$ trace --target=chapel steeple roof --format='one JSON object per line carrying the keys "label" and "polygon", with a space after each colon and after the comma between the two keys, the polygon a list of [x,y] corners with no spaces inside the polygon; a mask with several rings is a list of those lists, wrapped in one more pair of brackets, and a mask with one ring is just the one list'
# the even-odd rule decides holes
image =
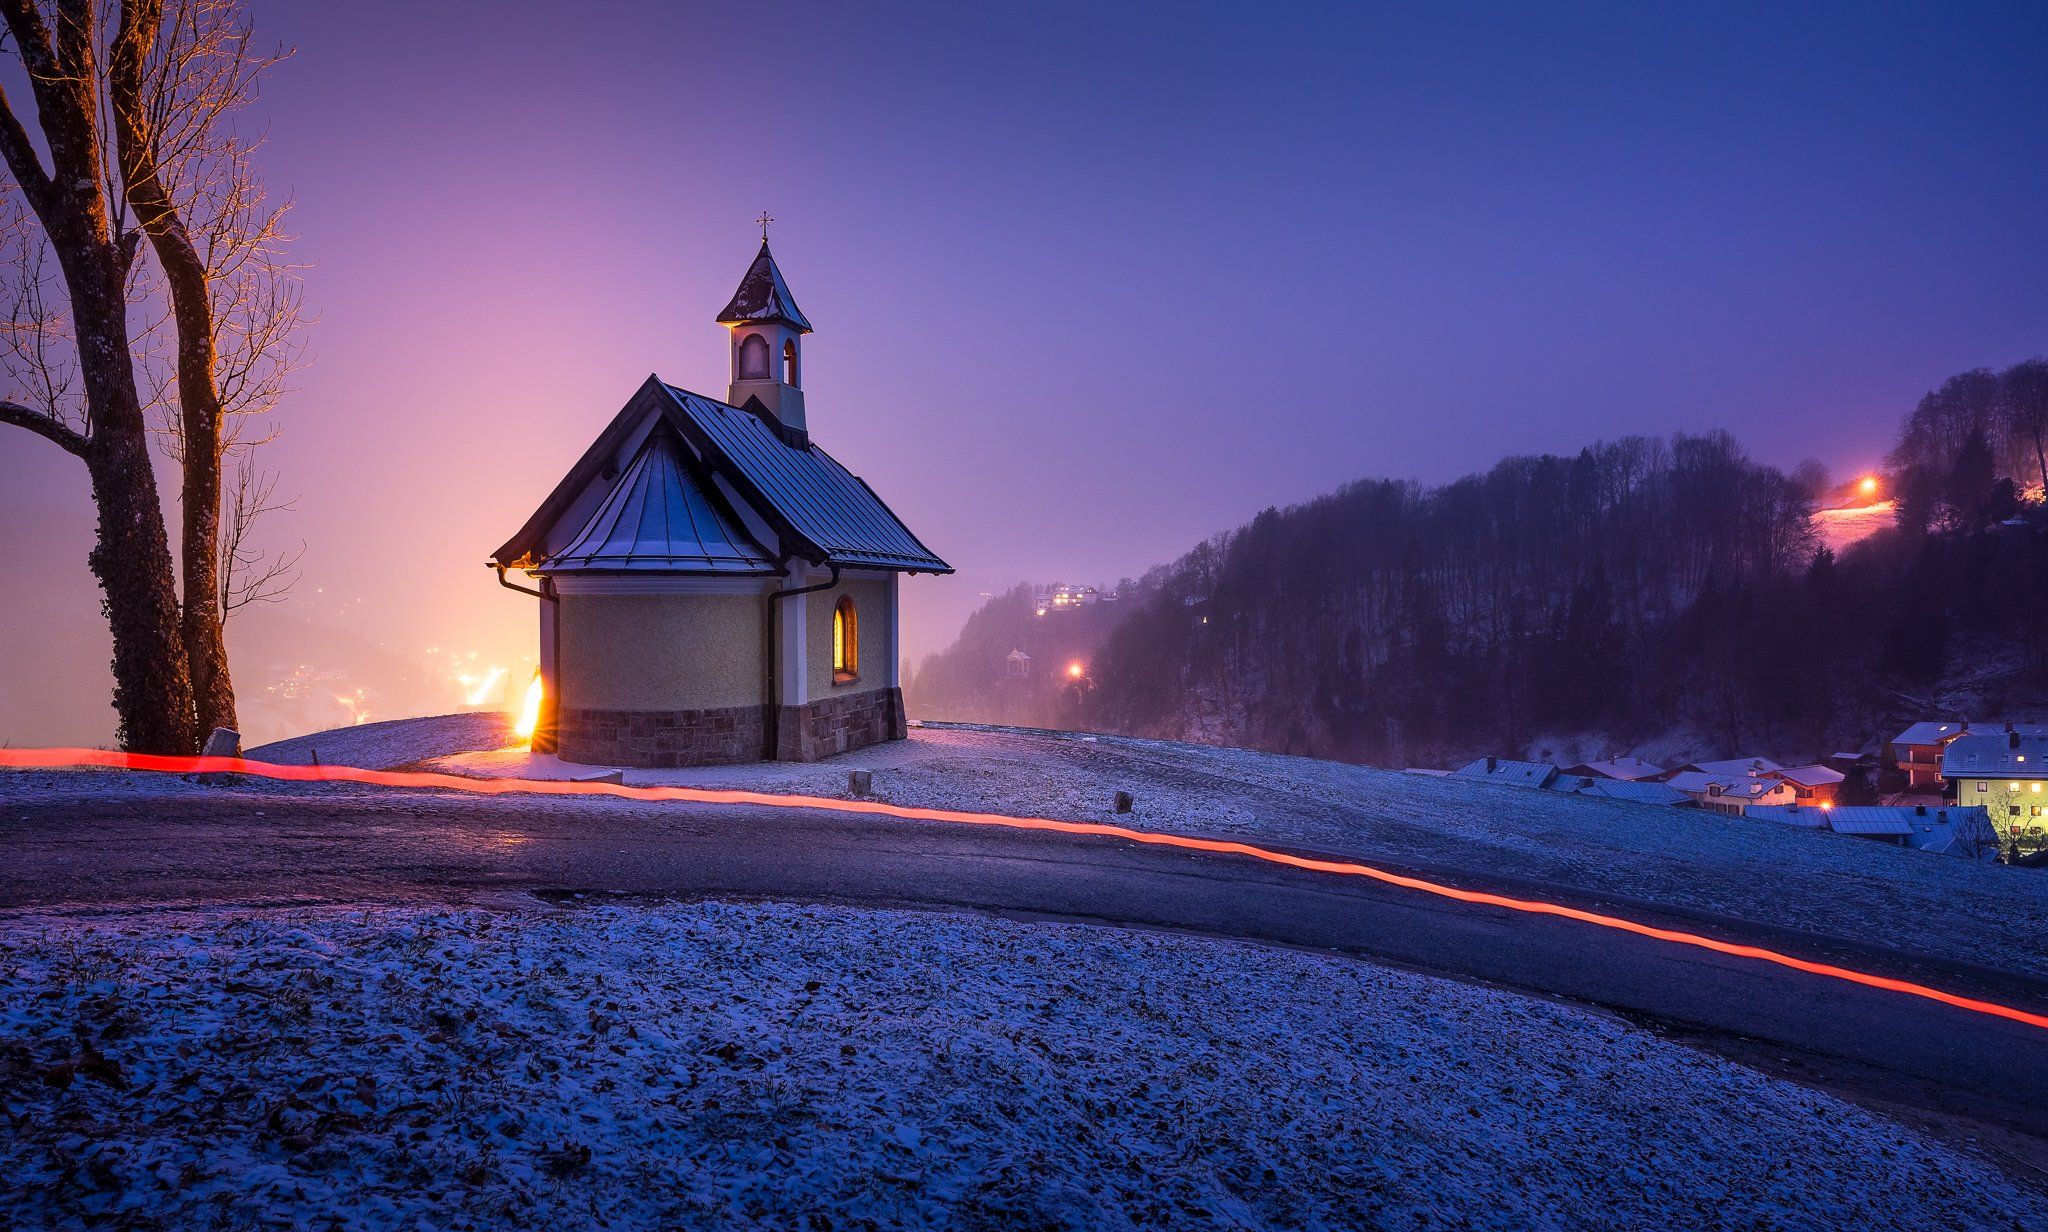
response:
{"label": "chapel steeple roof", "polygon": [[813,328],[797,306],[764,238],[759,251],[731,300],[718,316],[717,323],[732,326],[779,321],[802,334],[812,332]]}

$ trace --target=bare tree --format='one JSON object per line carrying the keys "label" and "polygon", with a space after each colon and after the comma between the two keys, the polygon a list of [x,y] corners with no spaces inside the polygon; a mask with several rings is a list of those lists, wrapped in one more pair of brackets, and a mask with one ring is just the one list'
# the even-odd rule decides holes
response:
{"label": "bare tree", "polygon": [[239,439],[229,417],[261,414],[273,405],[296,358],[300,300],[292,268],[283,260],[283,219],[290,204],[269,201],[251,160],[258,142],[239,132],[233,117],[254,97],[261,77],[286,54],[253,51],[248,23],[235,0],[123,0],[106,78],[115,142],[128,200],[163,272],[176,326],[175,415],[167,417],[172,451],[181,468],[182,628],[200,731],[238,726],[225,640],[223,595],[230,591],[232,567],[245,550],[248,522],[269,505],[268,497],[237,508],[236,547],[222,544],[223,468],[230,449],[252,449],[261,439]]}
{"label": "bare tree", "polygon": [[2048,500],[2048,360],[2037,358],[2011,366],[2001,376],[2003,410],[2009,442],[2010,472],[2025,488],[2038,479],[2044,494],[2043,500]]}
{"label": "bare tree", "polygon": [[[36,433],[85,463],[98,513],[98,535],[89,562],[102,588],[114,646],[114,700],[125,744],[150,751],[189,752],[196,748],[195,718],[171,557],[149,451],[149,434],[130,345],[128,295],[140,236],[126,227],[125,202],[107,159],[101,117],[98,17],[93,0],[58,0],[49,19],[32,0],[0,0],[8,36],[5,50],[17,57],[27,74],[46,159],[4,90],[0,90],[0,151],[25,210],[10,245],[25,250],[16,268],[31,272],[11,296],[28,313],[11,321],[7,356],[43,378],[22,382],[18,363],[9,363],[18,398],[0,402],[0,420]],[[46,278],[45,248],[62,278]]]}
{"label": "bare tree", "polygon": [[[292,557],[272,574],[248,538],[252,519],[276,507],[273,479],[238,480],[231,543],[222,535],[223,469],[270,438],[253,420],[273,408],[299,358],[300,297],[295,269],[283,258],[285,204],[268,199],[252,162],[260,142],[235,124],[265,72],[285,55],[254,51],[240,0],[2,0],[12,52],[28,71],[47,168],[21,120],[0,92],[0,147],[15,184],[0,222],[13,307],[0,357],[16,400],[0,404],[0,421],[27,427],[87,461],[102,519],[93,566],[105,590],[116,643],[116,705],[130,746],[175,749],[215,726],[237,725],[223,629],[228,596],[276,595],[290,582]],[[146,452],[152,410],[164,445],[180,468],[182,603],[175,587],[159,494]]]}

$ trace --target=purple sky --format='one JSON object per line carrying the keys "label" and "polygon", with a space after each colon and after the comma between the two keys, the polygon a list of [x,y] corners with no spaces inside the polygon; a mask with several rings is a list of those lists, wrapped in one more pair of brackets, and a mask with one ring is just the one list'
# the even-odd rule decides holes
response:
{"label": "purple sky", "polygon": [[[1446,479],[1516,451],[1569,450],[1600,436],[1722,426],[1786,467],[1812,454],[1844,474],[1879,458],[1903,409],[1948,373],[2048,351],[2048,97],[2040,66],[2048,13],[2038,5],[1777,11],[1766,6],[1397,9],[936,5],[931,7],[256,3],[260,34],[298,45],[261,100],[271,184],[296,194],[308,300],[321,319],[269,458],[300,502],[269,534],[308,547],[293,616],[402,656],[477,652],[482,663],[530,665],[533,613],[482,566],[649,371],[716,397],[726,384],[723,332],[711,323],[752,256],[754,213],[775,213],[774,248],[815,333],[804,369],[813,432],[962,572],[908,586],[911,652],[934,650],[984,592],[1027,578],[1114,582],[1252,515],[1370,474]],[[0,432],[0,516],[39,545],[14,583],[57,598],[12,618],[33,637],[92,637],[84,559],[91,525],[78,466],[21,432]],[[0,739],[39,743],[20,711],[0,682]],[[76,690],[97,707],[105,683],[87,674]]]}

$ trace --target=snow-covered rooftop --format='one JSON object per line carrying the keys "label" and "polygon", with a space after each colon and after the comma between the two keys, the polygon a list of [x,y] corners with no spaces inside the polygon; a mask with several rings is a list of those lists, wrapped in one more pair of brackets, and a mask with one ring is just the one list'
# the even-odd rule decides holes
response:
{"label": "snow-covered rooftop", "polygon": [[1478,759],[1452,772],[1452,777],[1480,779],[1491,782],[1538,788],[1546,786],[1558,773],[1557,767],[1550,764],[1489,757]]}
{"label": "snow-covered rooftop", "polygon": [[1940,745],[1961,735],[1968,725],[1962,722],[1942,722],[1922,721],[1913,724],[1893,738],[1890,743],[1894,745],[1932,746]]}
{"label": "snow-covered rooftop", "polygon": [[1638,757],[1622,756],[1584,763],[1567,768],[1566,773],[1614,780],[1635,781],[1650,778],[1663,773],[1664,769]]}
{"label": "snow-covered rooftop", "polygon": [[1843,773],[1823,765],[1809,765],[1768,772],[1767,776],[1783,779],[1804,787],[1823,787],[1842,783],[1847,778]]}
{"label": "snow-covered rooftop", "polygon": [[1941,771],[1944,778],[1979,775],[2034,779],[2048,778],[2048,736],[2006,732],[2001,729],[1972,730],[1952,741],[1942,750]]}

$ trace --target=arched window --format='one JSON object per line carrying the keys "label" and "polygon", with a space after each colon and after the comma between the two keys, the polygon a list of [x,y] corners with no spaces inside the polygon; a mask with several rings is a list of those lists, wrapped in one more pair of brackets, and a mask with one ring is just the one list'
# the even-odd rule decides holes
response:
{"label": "arched window", "polygon": [[841,596],[833,611],[833,667],[835,681],[845,682],[857,679],[859,654],[858,635],[858,618],[851,596]]}
{"label": "arched window", "polygon": [[769,346],[762,334],[755,333],[745,336],[740,345],[739,374],[740,380],[765,380],[769,378]]}
{"label": "arched window", "polygon": [[798,354],[796,342],[792,339],[785,341],[783,352],[783,382],[793,388],[798,387]]}

